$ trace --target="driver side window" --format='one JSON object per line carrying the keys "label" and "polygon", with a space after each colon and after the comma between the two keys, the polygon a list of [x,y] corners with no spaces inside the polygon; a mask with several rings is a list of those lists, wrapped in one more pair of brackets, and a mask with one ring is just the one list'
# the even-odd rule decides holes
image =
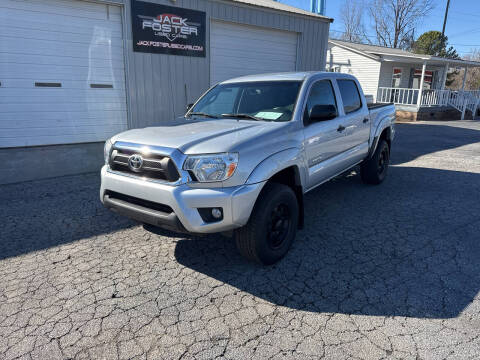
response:
{"label": "driver side window", "polygon": [[332,84],[330,80],[320,80],[315,83],[311,88],[308,96],[304,114],[304,123],[308,125],[308,120],[311,113],[313,107],[317,105],[332,105],[337,109],[336,99]]}

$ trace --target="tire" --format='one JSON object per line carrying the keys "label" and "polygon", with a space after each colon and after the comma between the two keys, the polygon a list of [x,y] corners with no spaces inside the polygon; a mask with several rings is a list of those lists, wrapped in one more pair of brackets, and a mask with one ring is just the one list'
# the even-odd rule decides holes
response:
{"label": "tire", "polygon": [[361,165],[360,174],[361,174],[361,178],[364,183],[377,185],[383,182],[383,181],[387,176],[390,158],[390,150],[388,145],[386,141],[382,139],[379,143],[376,150],[372,157],[364,161]]}
{"label": "tire", "polygon": [[234,235],[237,247],[240,253],[249,260],[265,265],[269,265],[277,262],[285,256],[294,240],[298,226],[299,212],[298,202],[295,194],[291,188],[285,185],[276,183],[268,183],[265,187],[258,198],[248,222],[245,226],[236,230]]}

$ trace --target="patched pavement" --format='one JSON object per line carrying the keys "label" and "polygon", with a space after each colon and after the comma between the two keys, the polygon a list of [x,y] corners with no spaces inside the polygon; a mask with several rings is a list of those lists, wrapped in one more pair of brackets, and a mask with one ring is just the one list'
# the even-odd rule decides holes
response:
{"label": "patched pavement", "polygon": [[399,123],[388,180],[380,186],[365,186],[353,172],[340,177],[306,195],[306,224],[286,258],[275,266],[263,267],[249,263],[239,256],[231,239],[220,236],[189,238],[160,231],[153,233],[133,222],[105,210],[98,199],[99,175],[93,174],[0,186],[0,359],[210,359],[214,358],[241,359],[348,359],[479,359],[480,350],[480,122]]}

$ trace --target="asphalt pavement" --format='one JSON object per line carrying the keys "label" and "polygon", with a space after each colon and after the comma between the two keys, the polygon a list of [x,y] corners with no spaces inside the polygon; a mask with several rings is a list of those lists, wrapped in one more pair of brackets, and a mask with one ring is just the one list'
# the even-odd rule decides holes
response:
{"label": "asphalt pavement", "polygon": [[381,186],[364,186],[355,171],[344,174],[306,195],[306,221],[287,257],[274,266],[264,267],[247,262],[237,253],[233,240],[220,236],[190,237],[149,229],[104,209],[99,202],[99,174],[89,174],[0,186],[0,351],[0,359],[293,359],[479,359],[480,350],[480,121],[398,123],[388,178]]}

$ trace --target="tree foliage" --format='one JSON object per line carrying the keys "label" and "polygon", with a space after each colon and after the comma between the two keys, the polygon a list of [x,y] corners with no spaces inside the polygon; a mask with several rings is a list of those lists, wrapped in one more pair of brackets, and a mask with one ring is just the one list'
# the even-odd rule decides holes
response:
{"label": "tree foliage", "polygon": [[[476,67],[472,67],[468,69],[465,85],[465,90],[480,90],[480,68]],[[465,69],[456,70],[453,74],[451,83],[446,85],[452,89],[460,89],[462,86]],[[474,49],[469,55],[465,56],[466,61],[467,60],[480,62],[480,49]]]}
{"label": "tree foliage", "polygon": [[414,42],[413,47],[413,52],[420,54],[424,54],[441,57],[447,58],[458,59],[459,55],[453,47],[454,46],[448,46],[448,37],[444,35],[439,31],[428,31],[423,34]]}
{"label": "tree foliage", "polygon": [[366,34],[365,27],[363,21],[364,8],[363,4],[349,0],[343,0],[341,7],[340,15],[340,19],[343,27],[343,31],[341,37],[342,40],[353,42],[362,42],[368,40]]}
{"label": "tree foliage", "polygon": [[433,0],[371,0],[369,8],[370,15],[373,21],[375,31],[378,45],[394,48],[410,49],[412,45],[415,34],[415,29],[418,24],[433,8]]}

